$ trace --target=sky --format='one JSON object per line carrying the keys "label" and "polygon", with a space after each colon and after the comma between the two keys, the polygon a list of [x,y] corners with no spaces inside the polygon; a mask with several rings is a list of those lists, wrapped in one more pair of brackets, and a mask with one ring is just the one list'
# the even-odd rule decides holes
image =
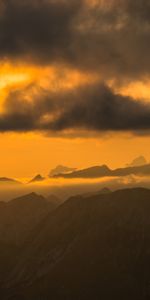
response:
{"label": "sky", "polygon": [[150,0],[69,0],[21,0],[0,0],[0,150],[0,176],[23,177],[32,176],[37,173],[47,174],[57,163],[79,168],[94,165],[107,164],[113,168],[125,165],[137,156],[143,155],[150,161],[149,151],[150,147],[150,55]]}

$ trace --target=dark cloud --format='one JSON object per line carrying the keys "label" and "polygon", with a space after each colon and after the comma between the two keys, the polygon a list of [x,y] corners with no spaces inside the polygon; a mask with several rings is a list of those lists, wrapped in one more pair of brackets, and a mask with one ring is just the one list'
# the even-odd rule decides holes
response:
{"label": "dark cloud", "polygon": [[68,1],[64,0],[36,0],[32,1],[26,0],[7,0],[3,6],[2,12],[0,16],[0,54],[1,58],[5,57],[30,59],[40,63],[63,63],[72,65],[80,68],[93,69],[103,74],[104,80],[106,77],[113,78],[132,79],[138,76],[138,78],[149,75],[150,71],[150,6],[149,0],[118,0],[106,1],[105,6],[99,5],[90,9],[84,0],[72,0]]}
{"label": "dark cloud", "polygon": [[1,57],[21,58],[22,56],[44,62],[48,62],[53,60],[57,61],[62,60],[64,61],[70,58],[70,53],[69,49],[73,34],[72,25],[73,20],[79,9],[82,5],[82,1],[74,0],[68,1],[62,0],[54,1],[52,0],[48,1],[41,0],[29,1],[7,0],[3,7],[3,11],[0,17],[0,53]]}
{"label": "dark cloud", "polygon": [[150,105],[139,101],[136,101],[129,97],[125,97],[114,93],[111,89],[104,85],[98,84],[90,86],[86,86],[69,92],[65,92],[61,94],[52,93],[41,90],[37,97],[30,102],[23,99],[25,91],[21,94],[18,92],[12,93],[7,100],[5,104],[5,110],[0,116],[0,132],[15,131],[43,131],[49,133],[63,134],[66,131],[70,130],[77,132],[84,130],[88,132],[93,131],[98,132],[123,131],[129,131],[136,132],[140,131],[144,134],[149,133],[150,127]]}
{"label": "dark cloud", "polygon": [[81,128],[89,130],[104,131],[111,131],[129,130],[133,131],[135,130],[150,129],[150,105],[143,104],[143,102],[137,102],[132,99],[128,97],[124,97],[120,95],[114,94],[113,91],[104,85],[96,86],[92,87],[86,88],[81,89],[79,94],[76,94],[76,98],[72,100],[70,105],[68,105],[59,117],[53,122],[52,127],[55,130],[61,130],[73,128]]}
{"label": "dark cloud", "polygon": [[89,85],[69,92],[63,92],[58,94],[38,89],[32,101],[27,101],[26,94],[30,93],[32,88],[30,87],[23,91],[12,92],[6,100],[4,110],[0,115],[0,132],[15,131],[31,131],[35,130],[58,134],[68,130],[79,131],[83,130],[100,132],[113,131],[129,131],[142,133],[148,133],[150,128],[150,105],[114,93],[105,83],[108,79],[128,81],[138,79],[149,78],[150,72],[150,0],[118,0],[104,1],[93,7],[88,6],[85,0],[15,0],[0,1],[0,59],[9,59],[30,60],[36,64],[64,64],[90,73],[94,71],[103,78],[104,84]]}

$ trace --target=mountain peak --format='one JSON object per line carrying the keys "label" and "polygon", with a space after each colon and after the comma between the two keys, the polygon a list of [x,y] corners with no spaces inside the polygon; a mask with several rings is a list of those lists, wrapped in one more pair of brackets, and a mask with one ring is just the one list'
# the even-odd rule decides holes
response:
{"label": "mountain peak", "polygon": [[29,203],[31,205],[33,204],[44,203],[48,201],[42,196],[34,192],[31,192],[31,193],[23,195],[14,199],[9,202],[9,205],[17,205],[22,206],[22,205],[26,207],[28,207]]}
{"label": "mountain peak", "polygon": [[28,182],[30,183],[39,182],[44,180],[45,178],[39,174],[37,175],[32,179]]}
{"label": "mountain peak", "polygon": [[14,179],[5,177],[0,177],[0,183],[4,183],[13,184],[20,184],[22,183]]}
{"label": "mountain peak", "polygon": [[61,173],[62,174],[67,174],[76,170],[76,168],[68,167],[63,165],[59,165],[57,166],[53,169],[50,171],[49,177],[57,176],[57,175]]}
{"label": "mountain peak", "polygon": [[60,173],[60,174],[53,176],[56,177],[73,178],[93,178],[105,176],[109,176],[109,175],[111,171],[108,166],[104,164],[104,165],[99,166],[95,166],[80,170],[75,171],[67,174]]}
{"label": "mountain peak", "polygon": [[148,164],[147,163],[147,161],[144,156],[140,155],[142,156],[139,156],[134,159],[133,160],[131,163],[127,164],[128,167],[141,166]]}
{"label": "mountain peak", "polygon": [[110,168],[105,164],[104,164],[100,166],[101,169],[106,170],[110,170]]}

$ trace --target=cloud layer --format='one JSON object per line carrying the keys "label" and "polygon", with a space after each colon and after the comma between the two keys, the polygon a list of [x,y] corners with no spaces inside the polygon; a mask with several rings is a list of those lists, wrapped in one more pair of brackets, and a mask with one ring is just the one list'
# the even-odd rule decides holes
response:
{"label": "cloud layer", "polygon": [[136,1],[128,0],[112,0],[106,3],[99,0],[97,6],[88,6],[86,0],[72,0],[68,1],[64,0],[36,0],[32,1],[26,0],[21,1],[17,0],[9,0],[5,2],[1,0],[1,7],[0,26],[1,30],[0,37],[0,55],[2,59],[7,57],[14,58],[24,57],[24,59],[30,59],[40,63],[63,63],[73,65],[90,70],[93,69],[103,73],[104,78],[109,77],[117,78],[122,76],[128,78],[139,77],[148,75],[150,71],[150,57],[149,59],[150,45],[149,39],[150,33],[150,5],[149,0],[140,0]]}
{"label": "cloud layer", "polygon": [[48,91],[40,90],[32,101],[27,101],[25,95],[30,91],[15,91],[14,93],[10,94],[5,103],[5,110],[0,116],[0,132],[15,131],[32,131],[37,130],[51,133],[52,132],[58,133],[68,130],[72,130],[77,131],[81,130],[101,132],[112,131],[143,131],[148,134],[150,127],[150,105],[139,101],[136,101],[131,98],[116,94],[104,84],[95,84],[95,85],[80,87],[70,92],[54,93]]}
{"label": "cloud layer", "polygon": [[150,128],[150,105],[135,100],[130,97],[125,97],[116,93],[106,85],[108,80],[127,82],[149,78],[150,74],[150,0],[112,0],[108,3],[98,0],[96,5],[89,5],[87,0],[36,0],[32,1],[26,0],[9,0],[5,1],[0,0],[0,60],[21,60],[31,62],[38,65],[64,65],[89,74],[95,72],[103,79],[103,83],[89,84],[75,90],[58,93],[39,89],[39,93],[31,101],[27,101],[25,95],[30,92],[30,87],[20,91],[11,92],[5,102],[4,110],[0,115],[0,132],[15,131],[38,131],[61,133],[67,130],[81,130],[101,132],[112,131],[127,131],[148,133]]}

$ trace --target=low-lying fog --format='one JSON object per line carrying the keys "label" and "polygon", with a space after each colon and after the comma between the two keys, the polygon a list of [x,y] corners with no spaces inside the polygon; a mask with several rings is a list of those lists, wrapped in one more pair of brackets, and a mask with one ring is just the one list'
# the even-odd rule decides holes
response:
{"label": "low-lying fog", "polygon": [[44,196],[49,196],[50,194],[54,194],[60,198],[60,199],[64,200],[73,195],[82,194],[90,192],[96,192],[106,187],[112,190],[129,187],[143,187],[150,188],[150,177],[141,177],[130,175],[131,176],[119,177],[108,177],[97,179],[52,179],[52,178],[39,182],[27,184],[28,183],[20,184],[8,183],[0,182],[0,201],[8,201],[13,198],[27,194],[31,192],[35,192]]}

